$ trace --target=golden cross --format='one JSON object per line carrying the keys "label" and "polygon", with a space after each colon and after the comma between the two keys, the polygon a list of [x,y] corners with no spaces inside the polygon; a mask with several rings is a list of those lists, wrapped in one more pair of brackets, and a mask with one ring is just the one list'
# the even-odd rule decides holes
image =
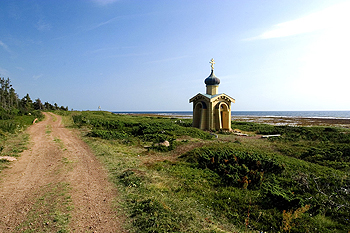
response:
{"label": "golden cross", "polygon": [[213,57],[209,63],[211,63],[211,69],[214,70],[214,65],[215,63]]}

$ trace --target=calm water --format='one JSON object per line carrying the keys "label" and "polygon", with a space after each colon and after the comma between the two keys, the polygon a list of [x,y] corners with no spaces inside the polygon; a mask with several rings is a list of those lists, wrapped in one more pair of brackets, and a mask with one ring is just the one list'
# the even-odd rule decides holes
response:
{"label": "calm water", "polygon": [[[256,116],[267,117],[265,116],[274,117],[305,117],[310,118],[308,117],[317,118],[345,118],[350,119],[350,111],[232,111],[232,116]],[[192,117],[192,111],[157,111],[151,112],[153,111],[135,112],[113,112],[120,114],[151,114],[162,115],[173,116]]]}

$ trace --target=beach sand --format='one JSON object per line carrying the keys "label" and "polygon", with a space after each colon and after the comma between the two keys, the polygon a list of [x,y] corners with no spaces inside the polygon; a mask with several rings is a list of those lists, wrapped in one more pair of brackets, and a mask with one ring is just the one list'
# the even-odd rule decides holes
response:
{"label": "beach sand", "polygon": [[[262,116],[231,116],[232,121],[237,121],[252,122],[265,124],[278,125],[301,126],[332,126],[339,127],[350,128],[350,119],[342,118],[336,118],[314,117],[294,117]],[[192,118],[192,116],[173,115],[151,114],[144,114],[146,113],[140,114],[131,113],[127,115],[154,117],[177,118],[185,119]]]}
{"label": "beach sand", "polygon": [[268,117],[248,116],[232,116],[232,120],[235,121],[252,122],[259,123],[263,123],[275,125],[280,125],[301,126],[332,126],[350,128],[350,119],[338,118],[312,118],[290,117]]}
{"label": "beach sand", "polygon": [[[275,116],[271,117],[267,116],[235,116],[233,115],[231,119],[234,121],[236,121],[262,123],[274,125],[278,125],[301,126],[332,126],[339,127],[350,128],[350,119],[340,118],[327,118],[317,117],[313,118],[293,117],[279,117]],[[149,114],[127,114],[130,115],[144,116],[153,117],[178,118],[192,118],[191,116],[171,115]]]}

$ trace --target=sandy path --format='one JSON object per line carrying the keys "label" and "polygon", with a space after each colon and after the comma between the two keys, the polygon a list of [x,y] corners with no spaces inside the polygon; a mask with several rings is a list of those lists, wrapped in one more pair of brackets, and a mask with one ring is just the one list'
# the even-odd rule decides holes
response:
{"label": "sandy path", "polygon": [[117,194],[115,188],[108,181],[107,174],[85,143],[69,130],[63,127],[61,123],[61,117],[56,115],[45,113],[46,117],[44,121],[38,123],[28,128],[27,132],[30,134],[31,141],[29,150],[24,151],[18,161],[14,162],[11,169],[6,169],[1,176],[0,189],[0,232],[10,232],[15,230],[18,225],[27,220],[27,214],[31,209],[36,198],[42,187],[51,183],[64,182],[69,184],[72,203],[74,208],[71,212],[71,217],[69,227],[69,232],[123,232],[120,226],[120,222],[116,210],[112,207],[113,199]]}

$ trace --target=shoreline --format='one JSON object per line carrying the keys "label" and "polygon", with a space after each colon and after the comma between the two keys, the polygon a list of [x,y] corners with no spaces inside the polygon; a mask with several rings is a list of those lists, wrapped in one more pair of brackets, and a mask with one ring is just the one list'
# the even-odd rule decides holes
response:
{"label": "shoreline", "polygon": [[247,122],[262,123],[274,125],[278,125],[301,126],[334,126],[341,127],[350,128],[350,119],[346,118],[316,117],[288,117],[266,116],[262,117],[256,116],[232,116],[232,120],[235,121],[242,121]]}
{"label": "shoreline", "polygon": [[[325,117],[304,117],[282,116],[242,116],[232,115],[231,119],[234,121],[250,122],[266,124],[276,125],[301,126],[335,126],[339,127],[350,128],[350,118]],[[142,113],[122,113],[128,115],[140,116],[153,117],[176,118],[185,119],[192,119],[192,115],[170,115],[164,114]],[[120,113],[115,113],[118,114]]]}

